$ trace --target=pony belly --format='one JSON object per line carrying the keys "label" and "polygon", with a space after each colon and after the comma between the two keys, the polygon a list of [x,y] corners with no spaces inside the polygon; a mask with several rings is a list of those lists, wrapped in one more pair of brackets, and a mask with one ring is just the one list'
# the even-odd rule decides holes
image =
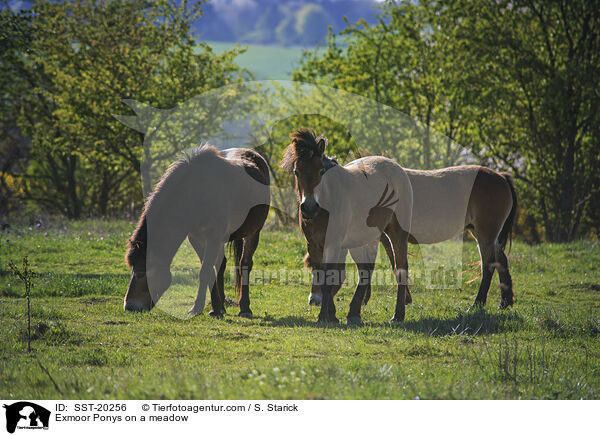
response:
{"label": "pony belly", "polygon": [[350,249],[359,247],[379,241],[381,234],[380,230],[376,228],[369,227],[363,226],[358,227],[354,227],[354,229],[350,229],[346,234],[342,244],[342,248],[346,249]]}
{"label": "pony belly", "polygon": [[464,229],[464,224],[461,226],[457,225],[453,226],[449,226],[441,224],[436,225],[436,224],[426,227],[412,224],[410,234],[415,241],[416,244],[432,244],[452,239],[462,232]]}

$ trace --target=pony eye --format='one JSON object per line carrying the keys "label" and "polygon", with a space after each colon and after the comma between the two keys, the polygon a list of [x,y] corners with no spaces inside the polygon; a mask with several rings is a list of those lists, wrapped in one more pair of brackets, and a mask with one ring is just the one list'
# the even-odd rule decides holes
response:
{"label": "pony eye", "polygon": [[320,174],[322,177],[325,171],[325,168],[321,168],[320,170]]}
{"label": "pony eye", "polygon": [[297,178],[299,174],[297,170],[294,170],[294,174]]}

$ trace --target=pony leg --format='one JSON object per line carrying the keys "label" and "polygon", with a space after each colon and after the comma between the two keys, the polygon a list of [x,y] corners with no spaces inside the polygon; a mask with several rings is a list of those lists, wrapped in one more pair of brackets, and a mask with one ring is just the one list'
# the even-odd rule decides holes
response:
{"label": "pony leg", "polygon": [[323,282],[320,287],[322,296],[321,309],[319,316],[319,322],[325,322],[338,323],[339,321],[336,316],[336,310],[334,302],[334,297],[341,287],[345,278],[345,264],[338,262],[333,263],[328,263],[323,265],[322,274],[323,272]]}
{"label": "pony leg", "polygon": [[482,271],[482,279],[477,296],[476,297],[474,305],[483,307],[486,303],[488,293],[496,264],[495,243],[487,243],[485,244],[478,242],[482,266],[481,273]]}
{"label": "pony leg", "polygon": [[199,284],[197,296],[195,302],[188,312],[193,315],[198,315],[203,311],[205,303],[206,291],[207,287],[213,288],[216,280],[215,271],[215,266],[217,259],[222,259],[224,255],[223,243],[216,240],[212,241],[207,241],[202,258],[202,264],[199,275]]}
{"label": "pony leg", "polygon": [[[217,279],[213,285],[210,292],[211,296],[211,308],[209,315],[218,317],[223,315],[225,313],[224,302],[224,273],[226,265],[226,259],[224,255],[218,272]],[[198,256],[201,262],[203,261],[205,247],[201,240],[190,235],[189,234],[188,239]]]}
{"label": "pony leg", "polygon": [[[309,305],[321,306],[322,296],[321,288],[324,277],[325,272],[322,264],[317,264],[314,260],[310,247],[307,254],[305,257],[305,264],[312,268],[312,278],[311,291],[309,295]],[[333,297],[336,295],[345,279],[346,273],[346,267],[345,263],[341,263],[332,265],[333,270],[337,271],[340,277],[339,286],[334,286],[331,291]]]}
{"label": "pony leg", "polygon": [[310,268],[312,277],[311,290],[309,297],[309,306],[312,305],[320,306],[322,299],[320,278],[323,273],[322,268],[322,264],[323,250],[322,246],[315,244],[310,241],[307,241],[307,252],[304,258],[304,263],[305,267]]}
{"label": "pony leg", "polygon": [[[335,323],[339,322],[336,316],[336,311],[333,296],[340,289],[342,282],[342,277],[340,265],[342,263],[341,258],[345,251],[339,248],[331,248],[325,250],[323,268],[324,276],[324,280],[321,286],[322,296],[322,302],[318,320],[319,322],[326,323],[330,322]],[[343,270],[345,274],[345,265]]]}
{"label": "pony leg", "polygon": [[395,311],[390,323],[403,322],[405,316],[406,294],[408,275],[408,265],[407,261],[408,247],[408,232],[403,230],[394,214],[390,223],[386,229],[386,232],[391,242],[394,252],[394,270],[397,283],[397,295]]}
{"label": "pony leg", "polygon": [[249,278],[253,265],[253,255],[257,248],[259,241],[260,232],[257,232],[250,236],[244,238],[243,250],[239,266],[240,270],[240,286],[239,305],[240,309],[239,316],[241,317],[252,318],[253,314],[250,308],[249,289]]}
{"label": "pony leg", "polygon": [[216,281],[211,290],[211,310],[208,315],[219,317],[226,313],[225,306],[224,281],[224,274],[226,267],[226,263],[227,259],[224,255],[218,271]]}
{"label": "pony leg", "polygon": [[309,295],[309,306],[311,305],[320,306],[322,301],[321,285],[319,281],[319,277],[321,269],[313,265],[311,274],[312,278],[311,291]]}
{"label": "pony leg", "polygon": [[[330,271],[335,274],[334,275],[330,289],[331,296],[332,302],[333,299],[340,289],[344,282],[346,277],[346,267],[345,263],[341,262],[342,263],[337,263],[330,266],[331,267]],[[334,322],[338,322],[336,316],[336,311],[333,303],[329,308],[329,312],[330,318]]]}
{"label": "pony leg", "polygon": [[361,307],[365,299],[365,295],[371,293],[371,281],[378,249],[377,242],[373,245],[356,249],[350,250],[351,255],[357,266],[358,276],[358,282],[352,299],[347,317],[347,325],[358,324],[362,323],[360,314]]}
{"label": "pony leg", "polygon": [[[390,262],[390,265],[393,269],[395,264],[394,252],[390,241],[388,237],[383,233],[380,240],[385,249]],[[406,293],[405,302],[407,305],[412,303],[412,297],[409,291],[409,288],[407,284],[406,289]],[[362,305],[366,305],[370,297],[370,287],[368,290],[368,294],[365,294],[365,299]],[[406,270],[408,270],[408,263],[405,264]]]}
{"label": "pony leg", "polygon": [[503,250],[500,249],[498,255],[498,264],[496,268],[499,274],[501,291],[501,302],[499,308],[504,309],[514,304],[514,296],[513,292],[512,279],[509,271],[507,258]]}
{"label": "pony leg", "polygon": [[371,285],[372,275],[374,268],[374,263],[357,263],[358,281],[350,306],[346,319],[348,325],[361,323],[361,307],[365,299],[366,294],[371,294]]}

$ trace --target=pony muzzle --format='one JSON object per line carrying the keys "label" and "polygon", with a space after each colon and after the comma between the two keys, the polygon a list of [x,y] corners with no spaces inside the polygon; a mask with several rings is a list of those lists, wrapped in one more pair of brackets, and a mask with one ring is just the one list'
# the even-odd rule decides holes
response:
{"label": "pony muzzle", "polygon": [[155,303],[149,290],[147,277],[145,271],[132,271],[131,277],[127,292],[124,299],[124,310],[136,312],[149,311],[154,307]]}
{"label": "pony muzzle", "polygon": [[307,196],[303,196],[302,201],[300,205],[300,210],[301,214],[304,219],[309,219],[313,218],[318,214],[320,210],[320,206],[317,201],[316,196],[312,195]]}

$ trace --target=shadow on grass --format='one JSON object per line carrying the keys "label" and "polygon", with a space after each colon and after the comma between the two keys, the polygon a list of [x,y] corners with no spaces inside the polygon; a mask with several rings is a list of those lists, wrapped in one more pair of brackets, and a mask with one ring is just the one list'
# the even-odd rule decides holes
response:
{"label": "shadow on grass", "polygon": [[[433,336],[449,336],[460,335],[471,336],[492,334],[517,329],[523,322],[522,316],[513,311],[503,311],[495,313],[488,313],[482,309],[473,308],[469,311],[450,318],[438,317],[426,317],[393,325],[393,328]],[[261,320],[261,324],[276,327],[316,327],[344,329],[367,327],[372,328],[390,328],[390,323],[373,323],[366,321],[360,326],[347,326],[342,318],[339,324],[332,324],[320,325],[315,320],[296,316],[288,316],[277,318],[268,315]]]}
{"label": "shadow on grass", "polygon": [[[261,320],[261,324],[277,327],[314,327],[318,326],[316,320],[297,316],[287,316],[279,318],[275,318],[269,315],[267,315]],[[342,324],[329,324],[326,326],[333,327],[338,327],[345,326]]]}
{"label": "shadow on grass", "polygon": [[452,318],[436,317],[426,317],[414,320],[410,320],[398,325],[398,328],[416,333],[420,333],[430,336],[445,336],[464,335],[468,336],[485,335],[497,333],[516,329],[523,323],[523,319],[517,312],[511,311],[501,311],[493,313],[488,313],[483,309],[477,308],[473,308],[467,312],[458,314]]}
{"label": "shadow on grass", "polygon": [[588,282],[584,282],[582,283],[571,283],[566,285],[566,288],[574,291],[585,292],[600,292],[600,283]]}

